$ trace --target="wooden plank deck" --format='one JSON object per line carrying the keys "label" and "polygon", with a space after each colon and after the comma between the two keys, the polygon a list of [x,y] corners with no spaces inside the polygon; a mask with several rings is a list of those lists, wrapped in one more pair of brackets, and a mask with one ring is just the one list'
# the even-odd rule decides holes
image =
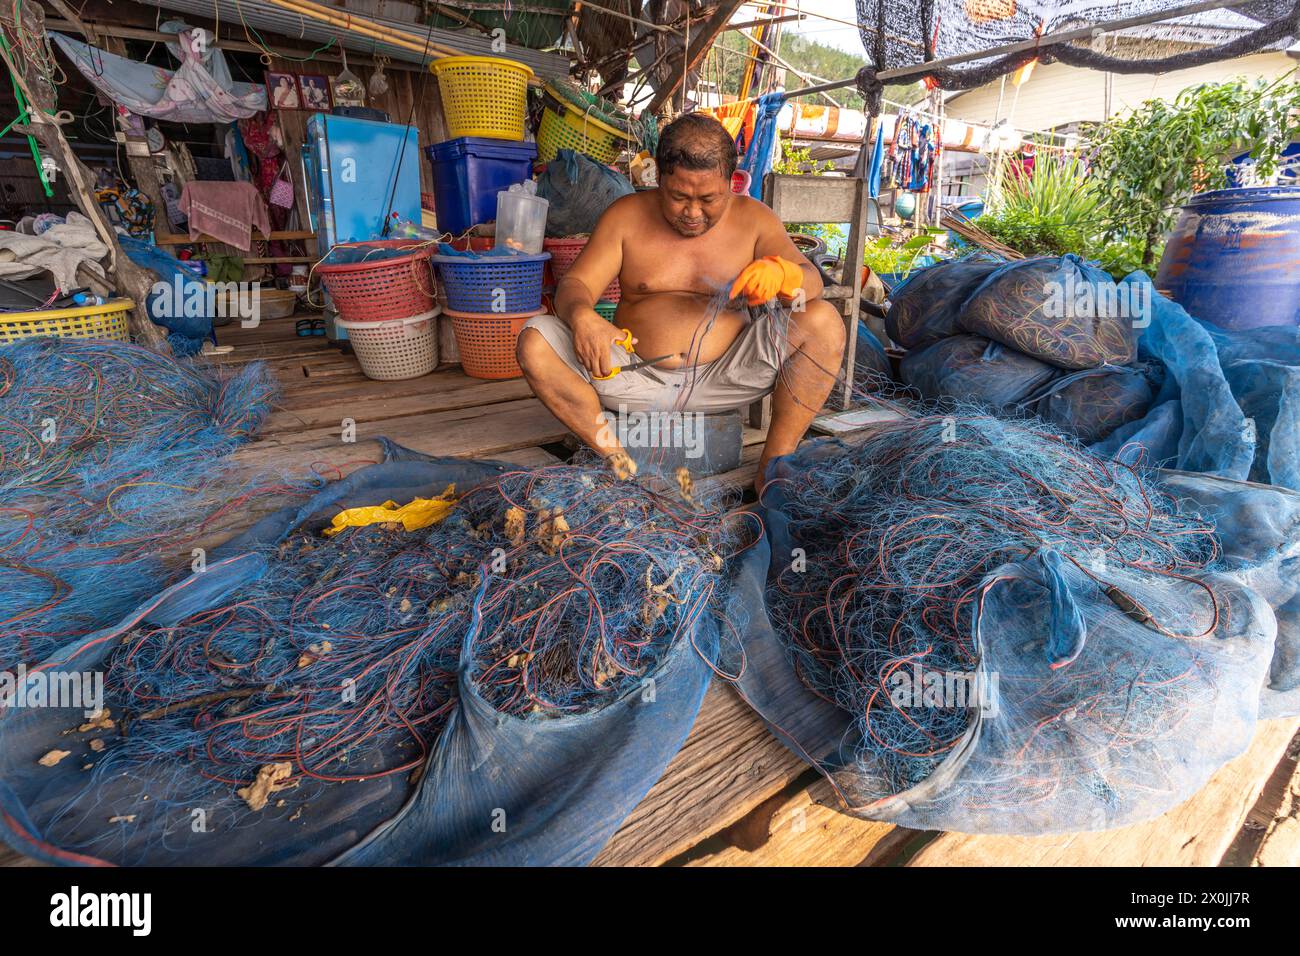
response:
{"label": "wooden plank deck", "polygon": [[[1249,751],[1220,770],[1200,793],[1154,822],[1113,831],[1048,838],[1017,838],[926,833],[860,820],[840,813],[830,787],[781,745],[730,687],[719,681],[710,688],[691,734],[666,771],[595,861],[600,866],[681,864],[694,866],[959,865],[1295,865],[1300,862],[1300,720],[1262,722]],[[378,436],[385,435],[419,451],[468,457],[499,457],[527,465],[557,460],[546,448],[567,433],[531,395],[524,381],[483,382],[449,367],[418,379],[378,384],[362,376],[356,362],[318,337],[295,338],[292,320],[280,320],[249,330],[227,326],[217,334],[236,351],[213,360],[221,365],[266,360],[282,383],[283,394],[261,437],[236,456],[252,472],[301,473],[313,467],[347,473],[379,458]],[[749,429],[741,468],[706,482],[742,488],[751,481],[763,434]],[[249,513],[213,533],[213,544],[239,531],[259,515]],[[30,862],[0,849],[0,865],[25,865]],[[356,424],[355,442],[341,440],[345,418]]]}

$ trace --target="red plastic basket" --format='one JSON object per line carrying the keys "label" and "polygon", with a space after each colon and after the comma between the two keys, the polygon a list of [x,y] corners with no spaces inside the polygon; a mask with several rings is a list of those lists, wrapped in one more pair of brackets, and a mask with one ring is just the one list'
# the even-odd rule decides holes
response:
{"label": "red plastic basket", "polygon": [[431,311],[436,305],[436,285],[430,259],[437,247],[416,240],[398,239],[338,244],[345,247],[413,248],[411,254],[368,262],[318,265],[315,269],[341,318],[349,322],[379,322],[405,318]]}
{"label": "red plastic basket", "polygon": [[516,357],[516,340],[529,319],[536,315],[543,314],[543,310],[516,314],[470,313],[445,310],[443,314],[450,317],[464,373],[475,378],[495,380],[516,378],[523,375]]}
{"label": "red plastic basket", "polygon": [[[565,275],[588,242],[588,236],[573,238],[543,239],[543,249],[551,253],[550,267],[556,284]],[[617,277],[598,299],[605,301],[619,302],[621,298],[621,288]]]}

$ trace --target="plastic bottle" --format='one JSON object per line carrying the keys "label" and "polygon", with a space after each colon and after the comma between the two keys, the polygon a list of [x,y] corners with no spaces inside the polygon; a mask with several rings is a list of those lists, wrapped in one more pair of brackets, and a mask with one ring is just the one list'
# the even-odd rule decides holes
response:
{"label": "plastic bottle", "polygon": [[496,247],[528,254],[541,253],[550,201],[536,195],[536,183],[530,180],[517,184],[497,193]]}

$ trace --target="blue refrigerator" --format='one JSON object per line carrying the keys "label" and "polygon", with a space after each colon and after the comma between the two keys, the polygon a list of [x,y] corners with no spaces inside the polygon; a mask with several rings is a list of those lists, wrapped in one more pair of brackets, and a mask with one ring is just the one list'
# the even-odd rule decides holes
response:
{"label": "blue refrigerator", "polygon": [[[302,153],[303,172],[306,185],[310,228],[318,237],[318,255],[322,256],[336,243],[379,238],[392,212],[418,224],[421,215],[418,129],[401,124],[385,123],[317,112],[308,119]],[[346,332],[335,325],[332,307],[327,309],[327,332],[333,340],[347,339]]]}

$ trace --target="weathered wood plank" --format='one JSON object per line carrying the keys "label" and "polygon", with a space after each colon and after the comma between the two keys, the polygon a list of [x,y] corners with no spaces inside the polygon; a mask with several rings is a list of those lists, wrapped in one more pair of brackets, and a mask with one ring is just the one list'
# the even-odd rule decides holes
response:
{"label": "weathered wood plank", "polygon": [[839,799],[825,778],[790,795],[781,794],[765,802],[722,835],[730,845],[719,851],[688,861],[688,866],[859,866],[887,842],[896,841],[904,834],[908,839],[914,833],[888,824],[861,820],[839,812]]}
{"label": "weathered wood plank", "polygon": [[1264,795],[1251,813],[1250,818],[1263,828],[1263,833],[1250,861],[1250,866],[1273,867],[1300,867],[1300,734],[1292,740],[1283,760],[1266,786]]}
{"label": "weathered wood plank", "polygon": [[605,866],[660,865],[745,816],[748,812],[784,788],[806,768],[805,764],[777,742],[754,712],[730,687],[716,680],[709,689],[692,732],[659,781],[626,820],[593,864]]}
{"label": "weathered wood plank", "polygon": [[1218,866],[1300,724],[1300,718],[1260,722],[1249,750],[1214,773],[1203,789],[1176,808],[1154,820],[1117,830],[1039,837],[975,836],[945,832],[925,847],[908,864],[914,866]]}
{"label": "weathered wood plank", "polygon": [[512,380],[499,382],[471,382],[458,387],[394,395],[385,389],[376,389],[372,395],[364,390],[349,390],[343,394],[306,401],[310,395],[295,399],[292,406],[271,413],[261,433],[267,435],[338,425],[346,418],[361,424],[414,415],[491,405],[527,399],[532,396],[526,382]]}
{"label": "weathered wood plank", "polygon": [[412,415],[375,422],[357,422],[355,443],[342,442],[342,421],[324,427],[268,435],[239,451],[234,457],[237,462],[252,467],[282,467],[291,462],[302,464],[304,454],[314,450],[319,454],[306,458],[338,464],[358,457],[356,444],[384,435],[416,451],[440,455],[490,457],[506,451],[558,441],[568,432],[535,398],[485,406]]}

